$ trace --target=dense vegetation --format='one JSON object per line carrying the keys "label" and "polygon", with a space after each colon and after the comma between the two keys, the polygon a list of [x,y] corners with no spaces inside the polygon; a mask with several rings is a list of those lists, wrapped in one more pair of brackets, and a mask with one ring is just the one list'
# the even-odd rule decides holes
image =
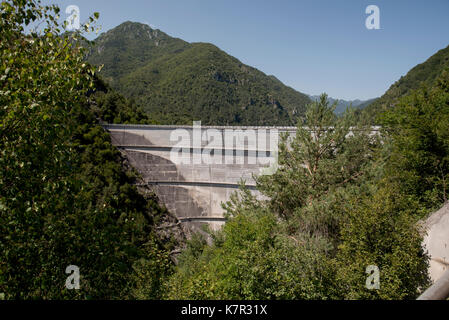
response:
{"label": "dense vegetation", "polygon": [[101,79],[95,76],[94,85],[95,89],[90,94],[90,104],[89,106],[90,110],[96,118],[107,123],[124,124],[148,124],[153,123],[147,113],[141,108],[136,106],[133,100],[126,99],[125,97],[113,89]]}
{"label": "dense vegetation", "polygon": [[[222,230],[212,235],[213,243],[209,245],[199,237],[192,239],[180,259],[180,263],[169,282],[168,298],[215,299],[413,299],[429,285],[427,270],[428,260],[421,246],[422,234],[418,222],[448,199],[449,161],[449,72],[443,71],[432,87],[425,86],[400,99],[395,107],[382,114],[380,118],[383,129],[380,136],[371,136],[362,126],[353,129],[355,135],[347,135],[353,115],[350,111],[340,118],[336,117],[325,96],[311,105],[306,115],[305,125],[314,132],[314,137],[301,126],[288,149],[284,139],[280,149],[279,160],[280,168],[274,175],[257,178],[258,189],[270,200],[257,200],[244,188],[225,205],[230,219]],[[365,288],[366,269],[370,264],[380,268],[380,285],[378,291]]]}
{"label": "dense vegetation", "polygon": [[449,68],[441,73],[433,86],[425,85],[421,88],[400,99],[395,107],[382,114],[379,118],[393,143],[389,163],[389,174],[393,180],[400,182],[401,190],[413,196],[422,204],[429,208],[435,207],[440,203],[448,200],[449,192],[449,181],[448,177],[449,169]]}
{"label": "dense vegetation", "polygon": [[384,95],[366,107],[364,113],[370,118],[374,120],[377,115],[389,109],[398,102],[398,99],[409,94],[414,90],[419,89],[421,85],[433,86],[436,80],[440,75],[442,71],[449,67],[449,46],[440,50],[432,56],[426,61],[412,68],[406,75],[402,77],[389,88]]}
{"label": "dense vegetation", "polygon": [[[428,212],[429,206],[421,201],[423,197],[415,191],[404,188],[402,177],[409,176],[408,167],[389,160],[400,155],[406,146],[389,134],[382,136],[382,142],[362,126],[352,129],[354,135],[348,135],[354,114],[350,111],[340,118],[335,115],[325,95],[309,107],[304,124],[314,135],[301,124],[288,149],[285,138],[280,147],[278,171],[274,175],[257,177],[258,190],[270,200],[257,200],[245,188],[225,205],[230,219],[222,230],[212,235],[214,243],[209,246],[200,238],[193,239],[181,257],[179,266],[169,282],[168,297],[178,299],[405,299],[416,298],[420,290],[428,287],[427,258],[421,246],[422,237],[416,223]],[[370,290],[365,287],[367,277],[366,268],[371,265],[378,266],[381,274],[379,290]],[[434,95],[438,105],[446,105],[445,118],[447,123],[449,101],[446,87]],[[425,191],[441,193],[444,187],[430,179]],[[395,129],[412,139],[404,122],[396,125]],[[441,174],[447,179],[449,172],[445,166],[441,173],[432,173],[435,179]],[[422,121],[421,128],[430,128],[431,123]],[[429,153],[439,151],[433,148]],[[424,156],[420,161],[427,161]],[[419,167],[422,163],[414,163]]]}
{"label": "dense vegetation", "polygon": [[144,109],[152,120],[162,124],[190,124],[195,120],[201,119],[203,124],[216,125],[295,125],[298,117],[304,114],[306,104],[310,101],[308,97],[284,85],[273,76],[268,76],[228,55],[213,45],[205,43],[189,43],[170,37],[159,30],[153,30],[149,26],[138,23],[126,22],[96,38],[87,60],[96,65],[104,65],[101,74],[114,88],[128,98],[133,98],[137,104]]}
{"label": "dense vegetation", "polygon": [[[205,72],[214,63],[233,72],[213,74],[218,84],[211,85],[204,73],[197,74],[209,89],[217,87],[215,101],[228,101],[232,112],[234,94],[260,102],[275,79],[263,76],[256,70],[241,65],[209,44],[188,44],[137,24],[123,24],[128,28],[140,28],[146,37],[160,41],[149,41],[155,52],[137,49],[114,54],[117,69],[103,74],[112,83],[111,87],[96,76],[96,70],[85,63],[85,52],[75,45],[77,34],[61,36],[55,16],[60,10],[53,6],[41,6],[39,1],[11,0],[1,2],[0,41],[0,291],[6,299],[333,299],[412,299],[428,286],[428,259],[421,246],[422,236],[417,222],[448,199],[449,163],[449,72],[444,71],[432,82],[399,98],[395,105],[378,118],[384,129],[378,135],[372,135],[369,123],[355,122],[354,110],[348,110],[339,118],[326,95],[309,105],[292,140],[282,139],[279,155],[279,169],[273,174],[256,178],[257,188],[267,198],[258,200],[243,186],[224,206],[229,220],[222,230],[211,234],[212,243],[208,244],[201,235],[194,235],[174,267],[169,252],[177,245],[175,239],[160,239],[154,227],[169,215],[151,194],[144,196],[133,186],[138,177],[112,145],[108,134],[98,125],[99,121],[123,123],[147,123],[165,121],[178,114],[180,122],[191,120],[186,114],[177,113],[174,106],[146,113],[132,101],[113,91],[118,82],[140,74],[143,78],[153,66],[178,79],[191,75],[188,65]],[[80,266],[81,290],[67,290],[65,268],[70,265]],[[379,290],[366,289],[366,267],[376,265],[381,273]],[[274,112],[261,112],[260,121],[277,114],[279,121],[291,120],[291,108],[282,109],[280,104]],[[229,119],[218,111],[213,116],[200,108],[191,110],[205,122]],[[158,101],[184,96],[176,91],[162,91]],[[41,32],[24,33],[24,26],[40,22]],[[218,93],[240,84],[243,89],[230,92],[229,101]],[[134,44],[135,33],[129,33],[129,42],[113,42],[115,47]],[[240,71],[258,79],[241,84]],[[259,116],[261,106],[239,120]],[[139,70],[125,69],[129,61],[140,66]],[[105,33],[105,44],[114,39],[114,33]],[[152,86],[168,90],[170,81]],[[279,94],[287,89],[278,83]],[[128,91],[140,88],[129,84]],[[198,59],[194,64],[183,63]]]}
{"label": "dense vegetation", "polygon": [[[161,243],[154,231],[155,221],[165,214],[152,196],[143,197],[133,185],[137,176],[132,170],[123,168],[121,154],[111,145],[109,137],[97,123],[96,116],[112,117],[111,111],[120,122],[145,120],[122,99],[115,99],[116,109],[104,110],[104,104],[110,106],[111,102],[105,102],[100,98],[91,112],[92,99],[112,93],[92,93],[98,81],[93,76],[95,71],[83,62],[83,52],[72,45],[74,39],[58,36],[60,30],[54,18],[59,11],[56,6],[41,6],[38,1],[13,0],[1,2],[0,39],[0,119],[0,291],[6,299],[27,299],[96,298],[111,299],[140,297],[144,292],[149,299],[161,297],[161,283],[171,267],[168,244]],[[80,290],[67,290],[64,285],[67,277],[65,270],[68,265],[79,266],[81,277]],[[24,35],[23,26],[41,22],[42,31]]]}

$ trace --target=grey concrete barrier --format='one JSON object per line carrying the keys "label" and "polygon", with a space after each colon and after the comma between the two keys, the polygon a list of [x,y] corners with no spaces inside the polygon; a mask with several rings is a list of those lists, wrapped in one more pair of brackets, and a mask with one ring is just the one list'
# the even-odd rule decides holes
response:
{"label": "grey concrete barrier", "polygon": [[417,300],[445,300],[449,298],[449,269],[445,271],[445,272],[438,280],[421,295],[419,296]]}

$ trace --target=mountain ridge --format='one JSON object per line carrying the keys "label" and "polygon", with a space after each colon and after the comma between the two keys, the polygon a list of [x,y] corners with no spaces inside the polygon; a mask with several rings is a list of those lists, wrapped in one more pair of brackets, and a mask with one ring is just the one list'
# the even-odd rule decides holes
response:
{"label": "mountain ridge", "polygon": [[101,35],[93,41],[94,45],[88,51],[87,61],[95,65],[105,65],[100,75],[116,90],[128,98],[132,99],[160,124],[188,124],[195,120],[202,120],[204,124],[217,125],[296,125],[298,118],[304,114],[306,106],[310,101],[308,96],[285,85],[277,78],[245,64],[223,51],[213,44],[200,42],[189,43],[181,39],[171,37],[158,29],[154,29],[144,24],[127,21]]}
{"label": "mountain ridge", "polygon": [[[361,110],[378,99],[378,97],[365,100],[356,99],[352,100],[339,99],[331,97],[328,97],[330,104],[337,102],[336,108],[334,112],[337,114],[342,114],[348,107],[352,106],[353,108]],[[315,101],[319,100],[320,95],[308,95],[311,100]]]}
{"label": "mountain ridge", "polygon": [[363,112],[369,117],[373,119],[379,114],[393,107],[400,97],[408,95],[414,90],[418,89],[422,85],[432,86],[438,77],[445,70],[449,69],[449,45],[445,48],[441,49],[431,56],[425,61],[417,65],[411,69],[403,76],[389,87],[389,88],[381,97],[365,108]]}

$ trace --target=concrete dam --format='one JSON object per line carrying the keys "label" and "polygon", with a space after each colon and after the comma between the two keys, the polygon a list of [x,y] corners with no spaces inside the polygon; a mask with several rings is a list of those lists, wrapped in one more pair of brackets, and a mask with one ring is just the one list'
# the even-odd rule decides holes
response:
{"label": "concrete dam", "polygon": [[225,222],[224,213],[221,203],[229,200],[231,194],[238,189],[240,181],[244,180],[247,187],[257,195],[253,175],[268,174],[276,162],[278,142],[280,133],[294,134],[297,127],[237,127],[203,126],[195,122],[193,126],[128,125],[107,124],[102,126],[110,133],[112,143],[124,153],[132,166],[138,170],[147,185],[151,187],[162,202],[180,221],[195,229],[206,222],[212,229],[217,229]]}
{"label": "concrete dam", "polygon": [[[189,228],[197,231],[201,230],[201,225],[206,224],[216,230],[225,222],[224,213],[221,203],[229,200],[232,193],[238,189],[240,181],[244,180],[247,187],[257,196],[261,196],[256,189],[253,175],[270,174],[276,170],[277,149],[281,134],[294,135],[297,127],[246,127],[202,126],[198,122],[192,126],[133,125],[109,124],[103,126],[110,134],[112,143],[122,151],[132,166],[138,170],[146,184],[152,189],[169,211],[173,213],[179,221]],[[429,216],[424,222],[425,234],[423,244],[431,258],[429,272],[434,282],[449,268],[449,202],[442,209]],[[373,135],[378,131],[380,127],[373,127]]]}

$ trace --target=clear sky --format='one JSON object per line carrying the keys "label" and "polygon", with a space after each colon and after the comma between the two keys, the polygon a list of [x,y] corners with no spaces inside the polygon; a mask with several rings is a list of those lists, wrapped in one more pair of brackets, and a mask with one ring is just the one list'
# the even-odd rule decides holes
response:
{"label": "clear sky", "polygon": [[[347,99],[367,99],[382,95],[388,87],[414,66],[424,61],[439,50],[449,45],[449,0],[274,0],[267,1],[245,0],[46,0],[42,3],[56,3],[61,7],[64,18],[67,5],[78,5],[82,22],[95,11],[100,13],[99,24],[104,32],[126,21],[133,21],[146,23],[165,32],[171,36],[178,37],[190,42],[210,42],[247,64],[255,67],[267,74],[272,74],[286,84],[304,93],[313,94],[327,93],[334,98]],[[377,5],[380,10],[380,30],[368,30],[365,26],[366,15],[365,10],[368,5]]]}

